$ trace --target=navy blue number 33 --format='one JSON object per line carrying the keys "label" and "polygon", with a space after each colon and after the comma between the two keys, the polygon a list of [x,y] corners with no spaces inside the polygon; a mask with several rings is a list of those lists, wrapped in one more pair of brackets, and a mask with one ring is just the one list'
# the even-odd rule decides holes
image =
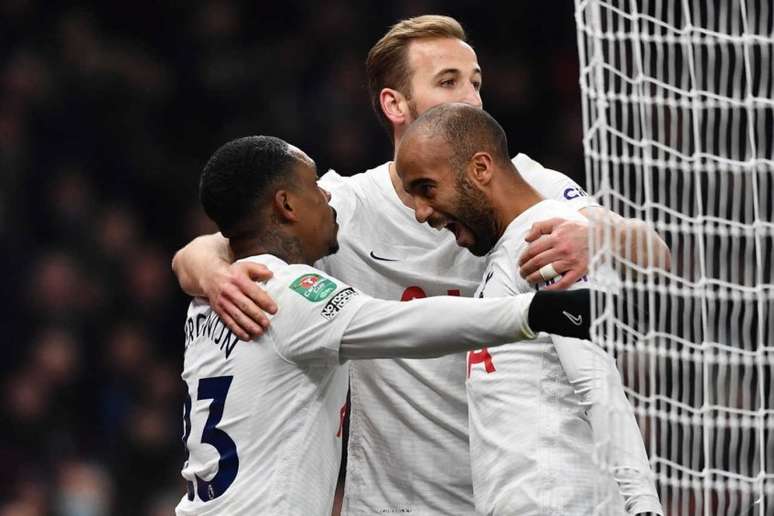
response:
{"label": "navy blue number 33", "polygon": [[[212,479],[207,481],[196,475],[196,491],[201,501],[208,501],[216,498],[223,494],[234,481],[238,472],[239,462],[236,445],[229,435],[217,427],[223,415],[225,402],[232,380],[233,376],[216,377],[199,379],[197,400],[212,400],[209,406],[209,414],[202,433],[200,442],[213,446],[219,454],[218,471]],[[184,431],[182,439],[189,453],[188,441],[191,431],[191,397],[187,394],[184,406]],[[188,481],[188,499],[192,501],[194,497],[193,483]]]}

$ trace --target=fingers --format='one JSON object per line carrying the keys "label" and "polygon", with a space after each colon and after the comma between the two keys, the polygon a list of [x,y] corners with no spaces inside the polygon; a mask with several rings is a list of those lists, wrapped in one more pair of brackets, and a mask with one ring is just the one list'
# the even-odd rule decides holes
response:
{"label": "fingers", "polygon": [[538,239],[542,235],[552,233],[555,227],[559,225],[565,221],[565,219],[559,218],[553,218],[535,223],[525,237],[526,242],[532,242]]}
{"label": "fingers", "polygon": [[[277,312],[277,307],[274,301],[255,281],[248,276],[238,276],[235,280],[236,286],[242,295],[250,301],[245,305],[249,312],[250,317],[259,322],[260,317],[264,316],[263,312],[267,312],[273,314]],[[234,300],[244,304],[245,300],[240,298]],[[253,273],[259,273],[265,276],[265,273],[260,271],[253,271]],[[266,270],[271,278],[271,272],[267,270]]]}
{"label": "fingers", "polygon": [[[519,258],[519,266],[523,268],[525,264],[538,255],[554,247],[556,239],[552,236],[542,236],[528,245],[526,249]],[[529,273],[534,272],[530,269]]]}
{"label": "fingers", "polygon": [[[264,310],[252,298],[247,296],[242,291],[236,290],[230,293],[227,299],[242,315],[254,324],[260,326],[261,332],[270,326],[270,321]],[[270,297],[261,289],[259,289],[263,297],[273,303]]]}
{"label": "fingers", "polygon": [[253,262],[241,262],[240,265],[243,265],[245,271],[247,275],[251,280],[256,281],[265,281],[271,278],[273,274],[265,265]]}
{"label": "fingers", "polygon": [[[553,261],[548,262],[552,264],[558,276],[560,276],[567,271],[571,269],[572,264],[570,261],[562,260],[553,260]],[[540,272],[539,268],[538,271],[531,274],[526,278],[527,282],[532,285],[545,283],[550,280],[544,279]]]}
{"label": "fingers", "polygon": [[563,290],[567,289],[580,279],[586,272],[583,267],[577,267],[574,269],[569,269],[564,272],[559,281],[548,286],[547,286],[545,290]]}
{"label": "fingers", "polygon": [[556,271],[559,275],[563,272],[557,268],[557,262],[565,258],[561,252],[561,251],[552,248],[545,251],[536,256],[521,266],[520,273],[527,281],[534,284],[535,283],[545,281],[540,273],[540,269],[544,266],[549,264],[553,264]]}
{"label": "fingers", "polygon": [[217,314],[226,325],[240,340],[247,341],[259,336],[263,333],[263,329],[248,318],[229,301],[225,300],[213,306]]}

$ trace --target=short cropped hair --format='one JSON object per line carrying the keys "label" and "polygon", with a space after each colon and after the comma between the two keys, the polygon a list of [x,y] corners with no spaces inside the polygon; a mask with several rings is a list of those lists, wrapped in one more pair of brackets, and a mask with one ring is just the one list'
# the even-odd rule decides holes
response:
{"label": "short cropped hair", "polygon": [[279,138],[268,136],[249,136],[230,141],[222,146],[210,157],[201,174],[199,193],[201,202],[205,212],[217,225],[225,237],[232,238],[238,236],[247,229],[244,225],[253,220],[264,204],[269,188],[281,179],[287,178],[298,158],[291,153],[288,143]]}
{"label": "short cropped hair", "polygon": [[460,24],[454,18],[438,15],[424,15],[403,20],[394,25],[390,29],[370,50],[366,62],[366,70],[369,94],[372,106],[381,123],[392,137],[392,125],[381,109],[380,94],[383,88],[392,88],[404,94],[407,98],[411,98],[411,78],[413,73],[408,64],[408,47],[412,40],[435,38],[451,38],[467,41],[466,33]]}
{"label": "short cropped hair", "polygon": [[420,131],[424,134],[442,137],[449,147],[451,154],[450,163],[457,172],[461,172],[476,152],[485,151],[490,153],[495,161],[502,166],[507,166],[510,162],[507,138],[505,131],[499,123],[483,109],[460,103],[449,103],[436,106],[423,113],[409,128],[409,132]]}

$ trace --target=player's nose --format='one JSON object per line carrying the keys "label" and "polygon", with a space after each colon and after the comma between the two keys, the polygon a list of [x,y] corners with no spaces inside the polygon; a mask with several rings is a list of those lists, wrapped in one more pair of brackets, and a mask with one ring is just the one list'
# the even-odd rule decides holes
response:
{"label": "player's nose", "polygon": [[415,199],[415,216],[416,220],[420,223],[424,223],[428,221],[434,210],[425,202],[420,199]]}
{"label": "player's nose", "polygon": [[483,103],[481,97],[480,92],[476,86],[470,83],[469,83],[466,90],[464,102],[475,107],[479,108],[483,108]]}
{"label": "player's nose", "polygon": [[330,202],[331,198],[331,194],[325,189],[321,187],[319,187],[323,194],[326,199],[327,202]]}

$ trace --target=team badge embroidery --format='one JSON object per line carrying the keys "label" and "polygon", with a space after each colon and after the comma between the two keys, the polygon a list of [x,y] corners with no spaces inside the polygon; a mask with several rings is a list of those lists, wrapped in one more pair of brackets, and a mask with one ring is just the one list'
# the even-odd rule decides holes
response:
{"label": "team badge embroidery", "polygon": [[311,302],[318,302],[325,299],[333,293],[337,287],[335,283],[317,274],[306,274],[299,277],[290,284],[290,289],[301,295]]}

